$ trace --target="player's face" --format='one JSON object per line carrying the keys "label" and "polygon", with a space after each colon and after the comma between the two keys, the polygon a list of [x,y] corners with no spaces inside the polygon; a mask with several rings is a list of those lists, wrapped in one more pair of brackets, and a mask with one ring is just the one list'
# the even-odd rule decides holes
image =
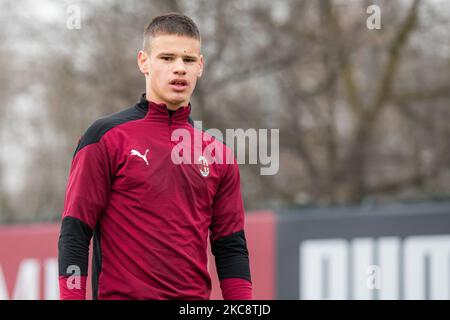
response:
{"label": "player's face", "polygon": [[[201,76],[203,68],[203,58],[200,52],[200,42],[196,39],[184,36],[172,35],[158,35],[151,38],[149,55],[145,61],[147,69],[147,77],[149,84],[147,85],[148,99],[158,103],[166,103],[169,108],[174,109],[188,104],[196,84],[198,78]],[[141,52],[137,59],[142,58]]]}

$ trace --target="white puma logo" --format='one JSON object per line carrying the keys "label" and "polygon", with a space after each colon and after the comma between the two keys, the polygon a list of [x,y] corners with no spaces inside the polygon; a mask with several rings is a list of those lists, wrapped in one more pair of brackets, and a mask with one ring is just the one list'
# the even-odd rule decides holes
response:
{"label": "white puma logo", "polygon": [[139,157],[143,159],[148,167],[148,165],[149,165],[147,160],[147,156],[146,158],[148,151],[149,153],[149,149],[148,148],[143,156],[141,153],[134,149],[131,150],[131,155],[134,155]]}

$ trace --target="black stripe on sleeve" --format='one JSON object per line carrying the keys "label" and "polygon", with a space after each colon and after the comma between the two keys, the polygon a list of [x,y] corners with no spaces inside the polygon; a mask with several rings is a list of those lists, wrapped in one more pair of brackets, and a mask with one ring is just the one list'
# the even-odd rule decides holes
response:
{"label": "black stripe on sleeve", "polygon": [[97,223],[93,236],[93,245],[92,268],[92,292],[93,300],[98,300],[98,294],[99,280],[100,274],[102,267],[102,259],[103,257],[101,247],[101,232],[100,223]]}
{"label": "black stripe on sleeve", "polygon": [[212,252],[215,257],[217,271],[220,281],[227,278],[242,278],[251,282],[248,253],[244,230],[242,230],[232,234],[218,239],[212,243]]}
{"label": "black stripe on sleeve", "polygon": [[89,246],[93,231],[89,226],[80,220],[72,217],[65,217],[62,221],[61,230],[58,245],[58,254],[59,276],[69,276],[73,275],[74,271],[70,266],[78,267],[80,271],[83,276],[88,274],[88,266]]}

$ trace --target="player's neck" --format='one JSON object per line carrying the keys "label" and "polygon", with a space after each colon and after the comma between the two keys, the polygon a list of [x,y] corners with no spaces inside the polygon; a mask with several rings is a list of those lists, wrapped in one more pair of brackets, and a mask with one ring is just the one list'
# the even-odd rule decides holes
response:
{"label": "player's neck", "polygon": [[165,104],[167,108],[167,109],[175,111],[181,107],[188,106],[189,102],[182,102],[178,104],[173,104],[169,102],[159,98],[151,93],[149,90],[146,90],[146,97],[147,101],[149,101],[153,102],[157,104]]}

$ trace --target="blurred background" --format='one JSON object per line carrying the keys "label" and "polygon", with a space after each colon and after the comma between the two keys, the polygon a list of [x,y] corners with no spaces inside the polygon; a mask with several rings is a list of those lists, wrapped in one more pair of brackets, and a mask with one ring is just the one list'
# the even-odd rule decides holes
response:
{"label": "blurred background", "polygon": [[[446,213],[450,192],[450,2],[443,0],[412,1],[340,0],[291,0],[269,1],[243,0],[61,1],[1,0],[0,5],[0,200],[0,223],[4,225],[42,222],[58,224],[63,206],[65,189],[72,156],[79,138],[90,124],[99,117],[132,106],[145,90],[144,78],[137,68],[136,55],[141,46],[143,28],[154,16],[171,11],[182,12],[192,17],[201,30],[205,69],[192,98],[193,120],[201,120],[206,128],[270,128],[280,129],[279,173],[269,176],[260,175],[260,165],[240,164],[245,209],[249,212],[264,211],[276,212],[277,217],[323,209],[329,214],[339,216],[340,208],[371,208],[401,203],[424,214],[432,210]],[[375,4],[380,10],[380,28],[368,29],[368,8]],[[448,220],[440,220],[430,232],[450,233]],[[70,24],[75,9],[79,9],[79,25]]]}

